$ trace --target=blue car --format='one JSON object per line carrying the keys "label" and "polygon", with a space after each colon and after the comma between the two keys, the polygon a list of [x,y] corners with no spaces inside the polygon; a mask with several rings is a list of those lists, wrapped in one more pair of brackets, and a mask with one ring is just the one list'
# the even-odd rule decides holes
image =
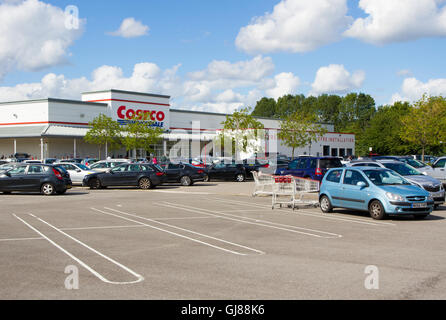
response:
{"label": "blue car", "polygon": [[343,167],[341,160],[337,157],[324,157],[304,156],[300,156],[294,160],[290,162],[286,168],[278,168],[276,172],[277,175],[293,175],[291,176],[306,178],[314,180],[321,181],[326,172],[331,168]]}
{"label": "blue car", "polygon": [[428,192],[421,188],[412,184],[397,173],[389,169],[384,168],[366,167],[345,168],[330,169],[324,177],[320,188],[319,201],[321,210],[325,213],[331,212],[333,208],[346,208],[369,212],[372,218],[379,220],[384,218],[388,215],[413,215],[418,219],[423,219],[431,213],[435,202]]}

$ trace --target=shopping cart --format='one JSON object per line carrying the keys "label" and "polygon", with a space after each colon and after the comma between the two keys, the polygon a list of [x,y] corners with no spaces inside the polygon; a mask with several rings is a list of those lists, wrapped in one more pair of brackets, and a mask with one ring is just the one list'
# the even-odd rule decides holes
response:
{"label": "shopping cart", "polygon": [[254,197],[261,194],[270,195],[272,195],[273,191],[272,192],[272,187],[274,183],[274,178],[272,175],[266,174],[260,172],[252,171],[253,176],[255,183],[255,187],[254,191],[252,195]]}
{"label": "shopping cart", "polygon": [[276,205],[280,205],[282,209],[282,205],[286,205],[295,209],[297,205],[302,205],[317,206],[319,201],[311,200],[307,200],[303,199],[306,194],[315,192],[319,192],[319,182],[314,180],[302,178],[291,176],[274,176],[273,179],[274,182],[272,188],[272,209],[274,209]]}

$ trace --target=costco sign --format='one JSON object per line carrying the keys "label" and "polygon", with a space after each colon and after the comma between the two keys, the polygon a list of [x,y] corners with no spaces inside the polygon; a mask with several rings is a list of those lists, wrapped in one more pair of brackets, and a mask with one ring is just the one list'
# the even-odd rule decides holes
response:
{"label": "costco sign", "polygon": [[116,110],[116,114],[117,120],[121,125],[125,125],[133,121],[137,121],[154,122],[150,125],[156,127],[164,128],[168,129],[166,122],[167,114],[168,110],[161,110],[149,107],[150,106],[141,107],[129,105],[120,105]]}

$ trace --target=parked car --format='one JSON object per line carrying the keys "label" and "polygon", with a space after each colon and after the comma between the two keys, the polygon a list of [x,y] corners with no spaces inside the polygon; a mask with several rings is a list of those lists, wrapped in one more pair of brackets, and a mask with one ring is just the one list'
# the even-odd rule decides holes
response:
{"label": "parked car", "polygon": [[417,160],[410,156],[375,156],[377,157],[372,157],[371,160],[391,160],[400,161],[405,163],[409,165],[422,172],[426,172],[427,173],[431,171],[432,171],[432,167],[418,160]]}
{"label": "parked car", "polygon": [[44,159],[42,163],[47,164],[53,164],[59,161],[58,159],[54,158],[48,158]]}
{"label": "parked car", "polygon": [[61,167],[68,171],[69,174],[71,178],[73,184],[78,184],[82,185],[84,177],[87,175],[92,174],[97,172],[92,170],[91,169],[84,165],[80,164],[70,163],[66,163],[62,162],[57,164],[57,167]]}
{"label": "parked car", "polygon": [[98,172],[84,176],[83,185],[91,188],[92,189],[99,189],[111,186],[137,186],[142,189],[151,189],[166,182],[166,173],[159,167],[148,164],[133,164],[128,163],[124,164],[121,164],[113,168],[107,172]]}
{"label": "parked car", "polygon": [[110,170],[110,169],[115,167],[126,163],[130,163],[131,161],[127,159],[111,159],[109,160],[105,160],[99,161],[90,166],[90,170],[91,169],[98,172],[105,172]]}
{"label": "parked car", "polygon": [[85,165],[85,166],[89,167],[95,163],[101,160],[97,159],[91,158],[86,158],[82,160],[81,164]]}
{"label": "parked car", "polygon": [[[431,164],[432,164],[439,158],[431,155],[425,155],[424,158],[424,162]],[[411,156],[415,159],[421,161],[422,159],[422,155],[413,155],[415,156]]]}
{"label": "parked car", "polygon": [[445,191],[442,183],[438,180],[432,177],[428,176],[424,174],[407,164],[399,161],[391,160],[380,160],[376,161],[355,161],[349,164],[353,167],[365,166],[372,167],[378,167],[387,168],[395,171],[402,176],[407,180],[413,184],[425,190],[430,193],[433,198],[435,202],[435,208],[444,203],[445,201]]}
{"label": "parked car", "polygon": [[346,167],[329,170],[322,180],[319,197],[320,207],[324,213],[332,212],[333,208],[346,208],[364,211],[368,211],[373,219],[383,219],[388,215],[413,215],[418,219],[424,219],[432,212],[434,203],[433,199],[428,192],[412,184],[393,170],[379,167]]}
{"label": "parked car", "polygon": [[280,175],[290,175],[298,177],[307,178],[314,180],[321,181],[326,172],[331,168],[343,167],[343,165],[338,157],[326,157],[304,156],[300,156],[289,163],[287,168],[279,168],[276,173]]}
{"label": "parked car", "polygon": [[28,164],[42,164],[42,161],[40,160],[25,160],[21,163]]}
{"label": "parked car", "polygon": [[429,174],[433,176],[435,178],[439,180],[445,185],[446,185],[446,157],[439,157],[432,165],[432,172],[430,173]]}
{"label": "parked car", "polygon": [[43,195],[64,194],[67,190],[72,188],[72,183],[69,177],[65,176],[59,169],[51,165],[35,164],[22,164],[1,173],[0,174],[0,191],[7,194],[16,191],[40,191]]}
{"label": "parked car", "polygon": [[184,186],[189,186],[193,185],[196,181],[208,181],[209,179],[207,172],[203,169],[192,165],[187,163],[169,163],[164,167],[164,171],[167,177],[167,182],[174,183],[180,183]]}
{"label": "parked car", "polygon": [[0,165],[0,173],[6,171],[10,170],[10,169],[14,168],[19,165],[19,163],[13,162],[7,162],[7,163]]}
{"label": "parked car", "polygon": [[239,182],[243,182],[246,180],[247,174],[246,170],[243,164],[239,164],[233,163],[227,164],[223,162],[219,162],[213,165],[207,170],[208,176],[208,181],[215,180],[234,180]]}

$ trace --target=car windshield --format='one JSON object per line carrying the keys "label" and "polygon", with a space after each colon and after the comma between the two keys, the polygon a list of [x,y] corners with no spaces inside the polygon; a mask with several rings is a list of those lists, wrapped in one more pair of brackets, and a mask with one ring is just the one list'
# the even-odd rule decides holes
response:
{"label": "car windshield", "polygon": [[410,166],[404,163],[383,163],[383,165],[387,168],[395,171],[400,174],[400,175],[405,176],[422,175],[422,173]]}
{"label": "car windshield", "polygon": [[414,159],[406,158],[401,160],[406,163],[415,168],[420,168],[428,166],[420,161]]}
{"label": "car windshield", "polygon": [[396,173],[390,170],[363,170],[364,173],[369,179],[372,183],[379,186],[386,185],[410,185],[410,183],[402,177]]}

